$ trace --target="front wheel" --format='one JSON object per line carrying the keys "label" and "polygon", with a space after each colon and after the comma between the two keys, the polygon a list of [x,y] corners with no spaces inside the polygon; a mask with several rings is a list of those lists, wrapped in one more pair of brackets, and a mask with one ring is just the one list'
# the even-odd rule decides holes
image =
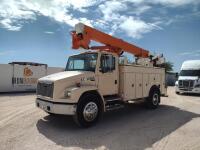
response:
{"label": "front wheel", "polygon": [[98,120],[102,111],[101,110],[101,106],[100,102],[99,97],[93,94],[87,94],[82,96],[77,106],[76,115],[75,113],[74,119],[77,124],[82,127],[88,127],[94,125]]}
{"label": "front wheel", "polygon": [[158,89],[155,88],[151,90],[149,94],[149,96],[146,100],[147,107],[149,108],[156,109],[158,106],[160,102],[160,93]]}

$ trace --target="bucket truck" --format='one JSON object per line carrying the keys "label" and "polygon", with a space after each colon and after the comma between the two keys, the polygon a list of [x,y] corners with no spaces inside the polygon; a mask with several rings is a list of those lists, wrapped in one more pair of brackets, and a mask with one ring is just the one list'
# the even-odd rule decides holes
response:
{"label": "bucket truck", "polygon": [[[104,112],[115,109],[120,108],[126,104],[141,100],[145,101],[147,107],[154,109],[158,107],[161,95],[166,95],[165,76],[165,69],[157,67],[159,64],[164,62],[164,58],[162,56],[154,57],[150,55],[149,51],[107,34],[86,25],[80,23],[75,26],[75,30],[71,32],[72,40],[72,49],[85,49],[86,51],[80,54],[71,56],[69,58],[64,72],[58,73],[41,78],[38,80],[36,106],[50,114],[56,114],[71,115],[77,124],[83,127],[87,127],[91,126],[97,122],[102,114]],[[137,59],[135,64],[128,64],[125,58],[122,64],[119,59],[123,52],[127,52],[134,55]],[[91,46],[91,41],[94,41],[101,44],[101,46]]]}

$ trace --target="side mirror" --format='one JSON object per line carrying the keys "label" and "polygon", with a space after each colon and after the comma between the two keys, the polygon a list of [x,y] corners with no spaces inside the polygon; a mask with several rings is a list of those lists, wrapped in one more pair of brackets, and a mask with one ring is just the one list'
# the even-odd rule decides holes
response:
{"label": "side mirror", "polygon": [[103,74],[103,70],[102,67],[99,67],[99,72],[102,72]]}
{"label": "side mirror", "polygon": [[177,74],[176,72],[175,77],[178,78],[179,76],[178,72]]}
{"label": "side mirror", "polygon": [[101,73],[105,73],[106,71],[105,66],[104,68],[103,62],[105,58],[103,55],[101,58],[101,64],[99,70]]}
{"label": "side mirror", "polygon": [[106,69],[104,67],[100,67],[99,70],[101,73],[106,73]]}

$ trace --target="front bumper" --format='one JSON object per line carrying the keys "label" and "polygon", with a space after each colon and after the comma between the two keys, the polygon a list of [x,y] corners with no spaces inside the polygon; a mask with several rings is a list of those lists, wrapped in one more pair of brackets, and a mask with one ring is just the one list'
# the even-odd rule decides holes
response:
{"label": "front bumper", "polygon": [[185,89],[181,89],[177,86],[175,86],[175,90],[176,92],[185,93],[189,93],[200,94],[200,88],[194,88],[190,90]]}
{"label": "front bumper", "polygon": [[74,115],[76,112],[76,104],[68,103],[54,102],[45,100],[38,98],[36,100],[36,105],[39,109],[40,108],[46,112],[52,113],[55,114],[72,115]]}

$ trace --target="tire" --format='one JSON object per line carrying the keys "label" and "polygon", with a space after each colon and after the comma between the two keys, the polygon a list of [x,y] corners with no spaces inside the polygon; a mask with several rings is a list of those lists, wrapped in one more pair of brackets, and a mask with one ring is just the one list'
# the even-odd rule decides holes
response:
{"label": "tire", "polygon": [[177,92],[175,93],[179,95],[181,93]]}
{"label": "tire", "polygon": [[102,105],[101,105],[99,97],[97,95],[88,93],[89,94],[84,94],[80,99],[77,106],[76,113],[73,117],[75,122],[81,127],[89,127],[95,124],[96,124],[100,117],[102,113]]}
{"label": "tire", "polygon": [[152,88],[150,91],[149,96],[146,100],[147,107],[152,109],[156,109],[159,105],[160,101],[160,92],[158,88]]}

